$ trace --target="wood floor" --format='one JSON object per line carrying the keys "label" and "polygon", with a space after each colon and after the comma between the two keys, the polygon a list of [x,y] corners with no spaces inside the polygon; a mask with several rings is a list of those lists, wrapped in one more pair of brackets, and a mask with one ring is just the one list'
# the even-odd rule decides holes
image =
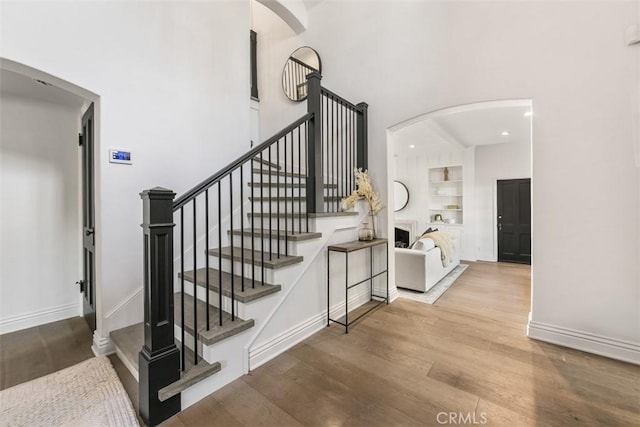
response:
{"label": "wood floor", "polygon": [[[165,422],[165,426],[428,426],[445,424],[507,426],[640,425],[640,367],[528,339],[524,333],[530,302],[530,268],[513,264],[472,263],[450,289],[433,305],[400,299],[375,311],[352,327],[346,336],[338,325],[327,328],[251,373],[237,380]],[[91,357],[91,333],[82,318],[76,318],[0,336],[0,389],[48,374]],[[112,362],[136,406],[137,402],[137,384],[116,356],[111,356]]]}
{"label": "wood floor", "polygon": [[249,374],[237,380],[165,422],[164,426],[326,426],[423,426],[453,424],[509,426],[616,425],[625,426],[640,425],[640,367],[527,339],[525,329],[530,303],[530,267],[512,264],[471,263],[470,267],[434,305],[400,299],[375,311],[351,328],[347,336],[337,324],[324,330]]}
{"label": "wood floor", "polygon": [[0,390],[43,376],[76,364],[94,356],[91,349],[92,335],[84,318],[76,317],[8,334],[0,335]]}

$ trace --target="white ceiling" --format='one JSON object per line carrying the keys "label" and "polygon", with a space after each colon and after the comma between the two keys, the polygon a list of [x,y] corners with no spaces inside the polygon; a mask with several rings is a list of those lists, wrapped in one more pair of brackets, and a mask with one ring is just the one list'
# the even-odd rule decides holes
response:
{"label": "white ceiling", "polygon": [[[423,153],[433,151],[441,151],[453,148],[465,148],[476,146],[505,143],[530,143],[531,135],[531,117],[526,117],[525,113],[531,111],[531,100],[510,100],[508,101],[495,101],[472,104],[440,110],[417,117],[392,129],[395,143],[396,154]],[[501,134],[505,131],[509,131],[508,137]],[[413,149],[408,146],[415,145]]]}
{"label": "white ceiling", "polygon": [[55,86],[49,85],[45,85],[21,74],[10,71],[4,69],[0,69],[0,94],[4,95],[22,97],[52,103],[58,104],[75,109],[80,109],[85,101],[83,98]]}

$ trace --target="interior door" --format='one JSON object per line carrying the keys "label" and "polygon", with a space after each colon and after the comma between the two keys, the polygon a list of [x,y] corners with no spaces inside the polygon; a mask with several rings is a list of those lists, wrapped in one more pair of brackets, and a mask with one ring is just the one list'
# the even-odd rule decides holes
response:
{"label": "interior door", "polygon": [[92,331],[96,329],[96,321],[95,272],[95,225],[94,162],[94,107],[93,102],[82,117],[82,131],[81,135],[82,153],[83,221],[83,278],[81,284],[81,288],[83,295],[83,314]]}
{"label": "interior door", "polygon": [[531,264],[531,179],[497,180],[498,244],[498,261]]}

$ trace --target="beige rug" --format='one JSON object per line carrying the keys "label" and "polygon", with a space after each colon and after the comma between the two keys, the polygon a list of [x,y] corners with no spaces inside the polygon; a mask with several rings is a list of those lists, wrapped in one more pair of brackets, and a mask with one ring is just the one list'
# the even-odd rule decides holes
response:
{"label": "beige rug", "polygon": [[424,293],[411,290],[398,288],[398,292],[400,297],[430,304],[434,304],[454,283],[459,276],[465,271],[468,265],[464,264],[459,264],[450,272],[428,291]]}
{"label": "beige rug", "polygon": [[131,403],[119,379],[108,358],[104,357],[96,357],[49,375],[0,391],[0,426],[121,426],[126,427],[139,425]]}

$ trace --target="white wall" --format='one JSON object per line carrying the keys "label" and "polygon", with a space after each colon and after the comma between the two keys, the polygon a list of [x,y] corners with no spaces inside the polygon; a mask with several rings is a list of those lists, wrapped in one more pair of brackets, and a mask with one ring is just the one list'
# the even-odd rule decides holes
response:
{"label": "white wall", "polygon": [[75,282],[80,279],[79,253],[81,219],[79,213],[79,164],[78,149],[79,111],[70,107],[18,96],[1,94],[0,103],[0,334],[74,316],[80,315],[79,289]]}
{"label": "white wall", "polygon": [[[633,121],[629,96],[638,84],[637,52],[624,43],[624,30],[637,21],[636,1],[564,2],[372,2],[344,1],[320,3],[310,11],[308,30],[299,36],[283,31],[262,38],[263,55],[270,58],[260,71],[269,77],[261,81],[261,115],[263,126],[282,126],[301,114],[284,109],[288,104],[279,90],[279,73],[292,49],[304,44],[314,47],[323,58],[323,84],[351,100],[369,102],[370,168],[375,183],[385,183],[387,163],[386,128],[412,117],[444,107],[497,99],[533,99],[535,109],[533,153],[533,253],[534,273],[532,321],[555,326],[555,332],[573,330],[611,339],[613,343],[630,342],[635,350],[640,340],[638,209],[639,172],[634,163]],[[594,226],[614,244],[596,255],[590,233]],[[616,220],[602,221],[614,212]],[[592,345],[573,342],[574,346]]]}
{"label": "white wall", "polygon": [[495,144],[476,147],[475,164],[475,199],[476,207],[474,211],[476,224],[477,259],[487,261],[497,261],[496,222],[497,185],[496,181],[500,179],[531,178],[531,143],[520,143]]}
{"label": "white wall", "polygon": [[[142,285],[142,268],[141,191],[158,185],[170,188],[180,194],[248,150],[250,98],[249,87],[249,2],[229,1],[206,2],[2,2],[0,56],[43,70],[92,91],[100,96],[99,147],[96,160],[97,180],[97,208],[96,241],[99,264],[97,273],[98,297],[103,303],[98,308],[98,336],[105,338],[110,330],[142,319],[142,306],[139,291]],[[109,147],[132,149],[133,166],[114,165],[106,162]]]}

